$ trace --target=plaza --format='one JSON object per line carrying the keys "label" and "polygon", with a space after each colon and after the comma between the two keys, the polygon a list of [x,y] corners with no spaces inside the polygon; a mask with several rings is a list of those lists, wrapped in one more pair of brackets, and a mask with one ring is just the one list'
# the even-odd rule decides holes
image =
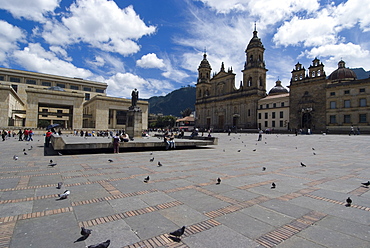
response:
{"label": "plaza", "polygon": [[[56,156],[44,156],[44,137],[36,135],[33,142],[19,141],[14,137],[0,143],[0,247],[19,248],[24,247],[81,248],[111,239],[110,248],[135,247],[213,247],[279,247],[283,248],[370,247],[370,189],[360,184],[370,180],[369,153],[369,135],[320,135],[264,134],[262,141],[257,141],[258,134],[237,133],[212,133],[218,140],[218,145],[194,149],[147,151],[94,154],[80,154]],[[187,227],[180,241],[173,239],[167,234],[183,226]],[[75,242],[81,237],[80,230],[82,226],[93,231],[86,240]],[[58,195],[68,189],[71,193],[67,199],[59,200]],[[346,200],[349,196],[353,201],[352,206],[346,206]],[[56,189],[58,182],[63,182],[61,189]],[[146,184],[142,181],[148,176],[150,180]],[[49,167],[50,160],[58,165]],[[274,181],[276,188],[270,189]],[[217,186],[217,178],[222,180]],[[18,156],[17,160],[12,159],[14,155]],[[157,165],[160,160],[162,166]]]}

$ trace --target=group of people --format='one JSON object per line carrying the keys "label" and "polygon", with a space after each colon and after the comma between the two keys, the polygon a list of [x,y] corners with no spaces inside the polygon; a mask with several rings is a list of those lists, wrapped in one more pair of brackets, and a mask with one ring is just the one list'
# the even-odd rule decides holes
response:
{"label": "group of people", "polygon": [[112,138],[113,147],[114,153],[119,153],[119,146],[120,142],[128,142],[130,141],[130,137],[129,136],[125,131],[125,130],[120,131],[122,132],[117,132]]}
{"label": "group of people", "polygon": [[164,141],[166,144],[166,150],[173,149],[175,149],[176,148],[175,143],[175,136],[173,132],[171,132],[171,134],[168,132],[167,131],[164,135]]}
{"label": "group of people", "polygon": [[33,141],[33,137],[34,133],[32,129],[24,129],[23,131],[20,129],[19,128],[18,135],[19,141]]}

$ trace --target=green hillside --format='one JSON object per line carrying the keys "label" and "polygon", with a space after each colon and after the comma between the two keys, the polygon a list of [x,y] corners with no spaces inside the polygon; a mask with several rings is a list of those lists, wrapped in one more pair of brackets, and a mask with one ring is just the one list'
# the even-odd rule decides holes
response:
{"label": "green hillside", "polygon": [[182,116],[180,112],[188,108],[194,111],[195,109],[196,87],[187,86],[189,87],[184,87],[173,91],[165,96],[155,96],[146,100],[149,102],[149,114],[157,114],[161,113],[164,115]]}

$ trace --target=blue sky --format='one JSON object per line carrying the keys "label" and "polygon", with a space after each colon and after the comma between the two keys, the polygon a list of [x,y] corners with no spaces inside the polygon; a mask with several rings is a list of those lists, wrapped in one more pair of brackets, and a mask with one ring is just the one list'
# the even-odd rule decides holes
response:
{"label": "blue sky", "polygon": [[337,64],[342,58],[346,63],[346,67],[355,68],[361,67],[370,71],[370,0],[327,1],[311,0],[266,0],[262,1],[248,0],[64,0],[0,0],[0,66],[10,68],[72,77],[76,77],[108,83],[107,94],[112,96],[129,98],[133,88],[138,88],[141,98],[164,95],[183,86],[195,85],[197,77],[197,70],[205,48],[214,73],[218,72],[223,61],[226,68],[232,67],[236,75],[236,85],[240,83],[245,57],[245,49],[250,40],[256,21],[258,33],[265,47],[265,59],[267,70],[267,90],[274,86],[279,78],[284,86],[288,86],[294,65],[299,62],[308,68],[315,56],[324,63],[327,76],[337,68]]}

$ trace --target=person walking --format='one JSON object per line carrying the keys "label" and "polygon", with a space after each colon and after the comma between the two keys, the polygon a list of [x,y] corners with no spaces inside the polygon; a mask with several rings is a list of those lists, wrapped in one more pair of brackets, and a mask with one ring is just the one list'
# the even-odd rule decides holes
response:
{"label": "person walking", "polygon": [[119,146],[120,138],[118,133],[117,132],[115,136],[113,136],[112,140],[113,138],[113,143],[114,153],[119,153]]}
{"label": "person walking", "polygon": [[258,141],[261,141],[262,140],[262,136],[263,132],[261,129],[259,132]]}

